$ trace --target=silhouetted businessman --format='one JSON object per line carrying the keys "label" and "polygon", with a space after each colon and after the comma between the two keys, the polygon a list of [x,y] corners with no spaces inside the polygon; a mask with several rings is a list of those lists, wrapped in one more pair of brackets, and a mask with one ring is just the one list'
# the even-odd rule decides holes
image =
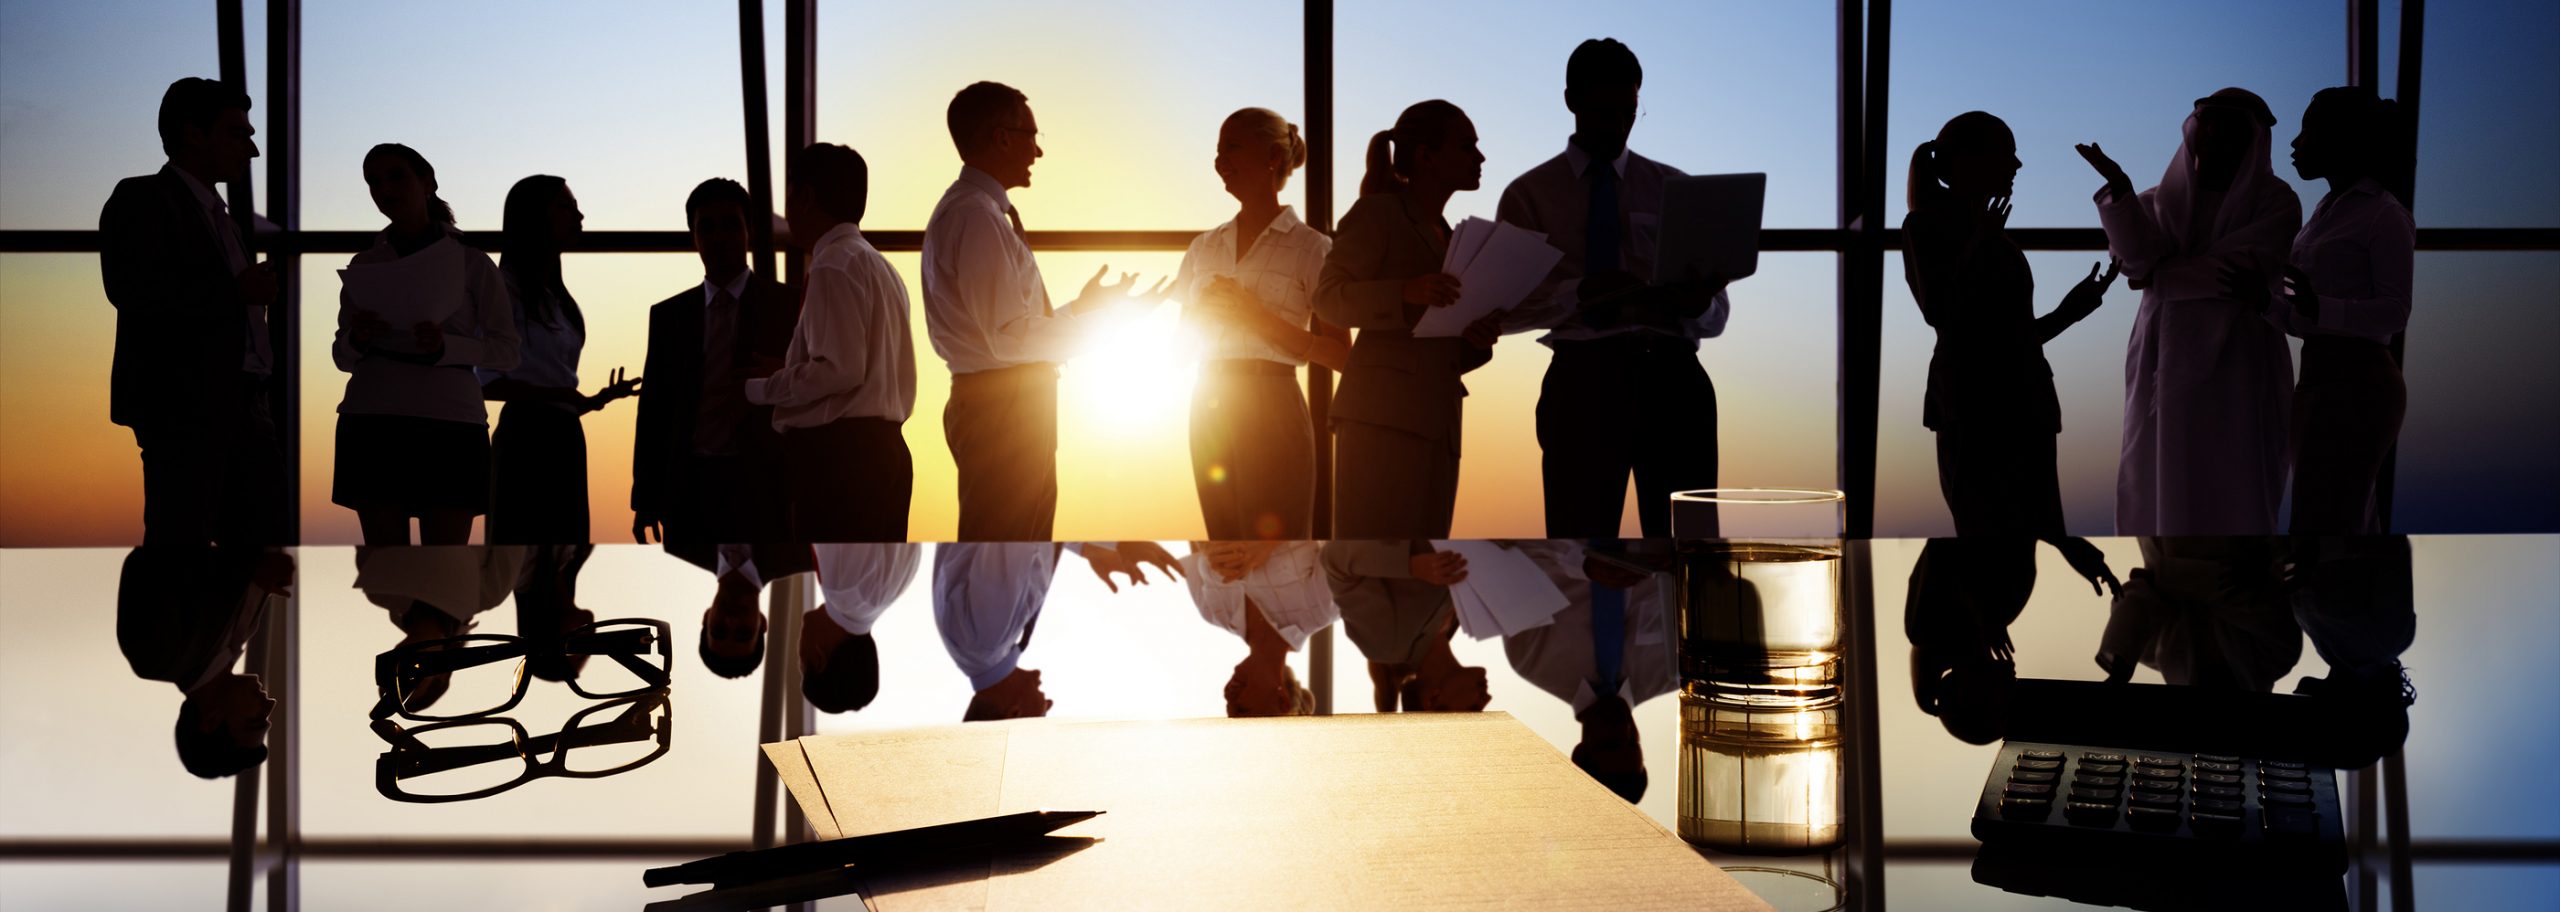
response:
{"label": "silhouetted businessman", "polygon": [[956,93],[947,110],[947,126],[965,167],[934,208],[924,233],[922,282],[930,341],[954,374],[943,419],[946,439],[957,467],[960,541],[1050,541],[1058,494],[1055,459],[1057,363],[1073,356],[1087,334],[1102,328],[1104,313],[1115,305],[1159,301],[1164,283],[1146,293],[1131,295],[1134,275],[1104,286],[1105,266],[1065,307],[1053,307],[1008,190],[1031,186],[1031,166],[1041,155],[1036,122],[1022,92],[1001,84],[979,81]]}
{"label": "silhouetted businessman", "polygon": [[883,256],[861,234],[859,224],[867,206],[868,168],[860,154],[842,145],[819,143],[801,150],[790,190],[787,213],[795,242],[810,252],[799,319],[783,361],[745,384],[746,399],[772,408],[774,425],[782,434],[797,542],[897,542],[906,540],[914,468],[902,430],[915,405],[916,375],[905,285]]}
{"label": "silhouetted businessman", "polygon": [[1716,391],[1698,356],[1700,340],[1721,335],[1730,309],[1721,281],[1703,278],[1651,285],[1666,180],[1684,172],[1632,152],[1627,141],[1640,113],[1641,65],[1631,50],[1615,39],[1592,39],[1578,45],[1566,64],[1564,100],[1576,123],[1565,152],[1530,169],[1504,189],[1498,220],[1542,233],[1564,255],[1547,279],[1506,321],[1505,330],[1548,329],[1539,341],[1554,350],[1536,412],[1547,534],[1555,538],[1617,536],[1629,477],[1633,475],[1643,535],[1670,536],[1670,496],[1674,491],[1715,487],[1719,462]]}
{"label": "silhouetted businessman", "polygon": [[174,728],[175,749],[186,770],[207,780],[233,775],[263,762],[268,752],[265,742],[274,703],[257,674],[232,671],[259,626],[270,596],[289,595],[293,580],[293,560],[276,548],[144,545],[130,552],[123,565],[116,606],[117,644],[138,678],[169,682],[185,694]]}
{"label": "silhouetted businessman", "polygon": [[268,400],[270,378],[280,366],[272,350],[266,313],[277,297],[277,281],[270,265],[254,261],[239,226],[213,185],[247,179],[250,160],[258,155],[245,92],[210,80],[189,77],[170,84],[159,107],[158,131],[169,162],[158,173],[121,180],[100,215],[100,265],[105,293],[118,314],[110,396],[111,419],[133,430],[143,461],[144,541],[175,546],[284,544],[289,524],[287,480]]}
{"label": "silhouetted businessman", "polygon": [[705,270],[705,280],[651,307],[649,337],[634,445],[632,504],[635,541],[663,541],[668,552],[706,569],[714,568],[716,545],[785,542],[791,538],[785,463],[771,408],[749,402],[744,389],[754,366],[782,361],[801,307],[798,290],[752,272],[747,264],[749,218],[768,218],[735,181],[715,178],[699,184],[685,202],[688,225]]}
{"label": "silhouetted businessman", "polygon": [[966,542],[937,544],[932,578],[934,619],[947,651],[974,691],[962,721],[979,721],[1045,716],[1053,703],[1040,687],[1040,671],[1019,667],[1046,601],[1058,566],[1065,552],[1076,552],[1115,593],[1112,573],[1126,573],[1134,585],[1148,582],[1143,567],[1151,564],[1171,578],[1182,576],[1177,560],[1154,542],[1133,541],[1116,543]]}
{"label": "silhouetted businessman", "polygon": [[1668,569],[1671,552],[1667,539],[1631,546],[1558,540],[1520,542],[1517,546],[1563,593],[1568,603],[1549,623],[1503,637],[1504,652],[1517,673],[1572,708],[1582,734],[1570,755],[1574,764],[1629,802],[1639,802],[1649,783],[1632,709],[1678,688],[1677,640],[1669,624],[1677,586]]}

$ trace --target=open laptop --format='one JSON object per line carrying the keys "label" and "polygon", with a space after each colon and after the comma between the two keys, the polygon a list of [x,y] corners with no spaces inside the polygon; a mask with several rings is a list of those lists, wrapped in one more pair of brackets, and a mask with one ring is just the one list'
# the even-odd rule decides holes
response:
{"label": "open laptop", "polygon": [[1653,282],[1659,284],[1682,280],[1693,267],[1702,276],[1719,276],[1731,282],[1756,273],[1766,182],[1765,172],[1674,177],[1666,181],[1661,228],[1657,238]]}

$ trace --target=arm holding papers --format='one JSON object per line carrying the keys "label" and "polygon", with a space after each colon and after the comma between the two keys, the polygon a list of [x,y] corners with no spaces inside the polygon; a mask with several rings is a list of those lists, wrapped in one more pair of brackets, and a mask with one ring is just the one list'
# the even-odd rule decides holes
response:
{"label": "arm holding papers", "polygon": [[1498,326],[1503,311],[1529,298],[1545,280],[1562,253],[1546,242],[1545,235],[1499,222],[1470,217],[1454,231],[1444,271],[1457,275],[1460,294],[1454,303],[1428,312],[1414,326],[1416,337],[1477,336],[1467,331],[1490,316]]}

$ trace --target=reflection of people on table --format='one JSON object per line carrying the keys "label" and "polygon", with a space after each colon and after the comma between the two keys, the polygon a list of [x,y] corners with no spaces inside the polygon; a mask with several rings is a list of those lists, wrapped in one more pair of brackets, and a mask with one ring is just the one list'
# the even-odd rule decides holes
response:
{"label": "reflection of people on table", "polygon": [[706,668],[724,678],[741,678],[756,672],[763,662],[768,622],[756,599],[767,583],[813,568],[812,548],[807,544],[759,545],[721,545],[711,549],[710,567],[718,581],[713,600],[704,613],[698,651]]}
{"label": "reflection of people on table", "polygon": [[2302,636],[2280,582],[2278,540],[2260,537],[2196,538],[2144,538],[2138,540],[2146,566],[2132,570],[2113,607],[2097,659],[2112,682],[2129,680],[2137,662],[2159,670],[2167,684],[2267,692],[2300,657]]}
{"label": "reflection of people on table", "polygon": [[1327,541],[1321,552],[1326,574],[1348,636],[1367,658],[1377,711],[1481,711],[1490,700],[1485,668],[1460,665],[1450,648],[1450,639],[1458,628],[1448,587],[1466,578],[1466,560],[1455,552],[1434,551],[1428,541],[1417,540]]}
{"label": "reflection of people on table", "polygon": [[221,548],[148,545],[134,549],[124,561],[118,589],[116,629],[119,647],[137,678],[173,683],[184,695],[174,726],[174,744],[181,763],[191,774],[208,779],[231,776],[262,763],[269,753],[265,744],[273,705],[258,674],[233,671],[261,622],[270,596],[290,596],[294,570],[291,558],[273,548]]}
{"label": "reflection of people on table", "polygon": [[1642,799],[1648,780],[1632,709],[1646,701],[1678,689],[1677,648],[1667,620],[1675,585],[1669,574],[1650,568],[1641,557],[1619,547],[1592,547],[1570,540],[1523,541],[1517,545],[1565,595],[1568,604],[1550,623],[1504,637],[1505,654],[1519,675],[1571,706],[1583,730],[1571,756],[1574,763],[1630,803]]}
{"label": "reflection of people on table", "polygon": [[876,697],[879,686],[879,655],[871,632],[881,615],[905,592],[921,562],[923,545],[914,543],[843,543],[813,545],[823,603],[803,615],[800,634],[801,688],[804,698],[814,707],[829,714],[861,710]]}
{"label": "reflection of people on table", "polygon": [[1303,647],[1310,635],[1336,622],[1340,616],[1321,565],[1320,546],[1313,541],[1287,542],[1197,542],[1182,562],[1190,595],[1205,620],[1243,639],[1249,651],[1236,665],[1224,690],[1229,717],[1308,715],[1314,711],[1313,694],[1297,680],[1288,663],[1289,654]]}
{"label": "reflection of people on table", "polygon": [[[2037,574],[2035,540],[2023,537],[1929,539],[1908,580],[1904,630],[1911,645],[1910,670],[1915,698],[1922,710],[1938,717],[1952,735],[1978,745],[1999,739],[2006,725],[2016,673],[2008,627],[2019,617],[2033,593]],[[2078,575],[2087,578],[2095,595],[2128,592],[2090,545],[2085,556],[2063,548]]]}
{"label": "reflection of people on table", "polygon": [[[355,586],[371,602],[387,611],[390,622],[404,634],[394,648],[464,635],[476,626],[478,616],[506,601],[522,581],[528,547],[441,545],[437,546],[368,547],[357,548]],[[449,690],[450,675],[440,674],[423,677],[406,696],[401,709],[413,713],[429,709]]]}
{"label": "reflection of people on table", "polygon": [[1078,553],[1113,592],[1119,589],[1111,574],[1126,574],[1131,584],[1147,584],[1144,566],[1153,565],[1175,579],[1182,573],[1173,555],[1153,542],[1087,543],[963,542],[937,545],[933,574],[933,601],[936,624],[946,649],[975,692],[962,721],[978,721],[1045,716],[1053,703],[1040,688],[1040,671],[1020,668],[1020,658],[1029,643],[1063,552]]}

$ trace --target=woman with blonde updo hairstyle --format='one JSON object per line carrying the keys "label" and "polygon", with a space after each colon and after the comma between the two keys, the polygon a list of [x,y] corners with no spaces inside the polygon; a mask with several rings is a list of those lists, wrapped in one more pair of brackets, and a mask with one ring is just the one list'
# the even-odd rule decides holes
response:
{"label": "woman with blonde updo hairstyle", "polygon": [[1340,372],[1347,365],[1348,331],[1313,320],[1312,294],[1332,242],[1279,202],[1279,192],[1306,158],[1306,145],[1296,126],[1271,110],[1254,107],[1234,111],[1220,127],[1213,167],[1225,189],[1241,206],[1233,219],[1193,239],[1174,282],[1174,294],[1184,303],[1186,320],[1204,334],[1208,348],[1194,392],[1190,428],[1195,480],[1209,539],[1305,540],[1313,537],[1316,443],[1297,370],[1310,362]]}

